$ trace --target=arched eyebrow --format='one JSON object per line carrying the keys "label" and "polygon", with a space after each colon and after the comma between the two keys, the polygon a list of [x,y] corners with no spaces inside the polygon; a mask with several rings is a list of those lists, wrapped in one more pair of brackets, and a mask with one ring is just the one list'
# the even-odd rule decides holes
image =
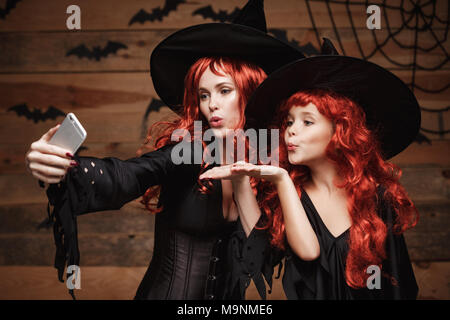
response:
{"label": "arched eyebrow", "polygon": [[[301,115],[309,115],[314,116],[315,114],[315,113],[308,111],[303,111],[304,108],[302,107],[296,107],[301,109],[297,112]],[[288,114],[289,116],[293,116],[292,113],[293,108],[290,109],[292,110],[289,110]]]}
{"label": "arched eyebrow", "polygon": [[315,116],[315,114],[308,111],[303,111],[301,112],[304,116],[305,115]]}
{"label": "arched eyebrow", "polygon": [[227,81],[223,82],[222,82],[215,85],[216,88],[219,87],[226,85],[233,86],[234,88],[234,84],[230,82],[225,82]]}
{"label": "arched eyebrow", "polygon": [[[215,85],[214,87],[217,88],[222,86],[227,85],[234,87],[234,84],[230,82],[228,82],[224,81],[226,82],[221,82]],[[197,90],[209,91],[208,89],[201,87]]]}

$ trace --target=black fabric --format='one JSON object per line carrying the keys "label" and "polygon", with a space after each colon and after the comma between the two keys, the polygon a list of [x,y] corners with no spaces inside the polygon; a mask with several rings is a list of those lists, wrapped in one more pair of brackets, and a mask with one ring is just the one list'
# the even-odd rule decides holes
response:
{"label": "black fabric", "polygon": [[247,26],[252,27],[265,33],[267,33],[267,28],[264,10],[263,0],[249,0],[246,5],[242,8],[232,22],[234,24],[239,24]]}
{"label": "black fabric", "polygon": [[247,238],[239,219],[238,218],[237,228],[232,234],[227,253],[230,264],[226,275],[228,280],[226,283],[225,294],[228,298],[235,299],[245,299],[245,292],[252,279],[258,292],[262,299],[266,299],[266,281],[269,287],[269,293],[271,292],[273,275],[274,270],[278,265],[278,273],[276,278],[280,277],[282,266],[282,260],[284,253],[281,251],[271,247],[268,242],[269,236],[267,229],[263,228],[262,216]]}
{"label": "black fabric", "polygon": [[221,180],[213,180],[213,191],[208,194],[199,193],[197,180],[201,165],[174,164],[171,159],[172,146],[167,146],[137,158],[124,161],[114,158],[99,159],[90,157],[76,158],[80,165],[69,173],[65,182],[58,185],[51,185],[47,192],[50,203],[55,206],[50,218],[54,221],[54,235],[56,247],[55,263],[60,281],[63,281],[63,274],[66,264],[82,265],[77,240],[77,216],[91,212],[119,209],[128,202],[141,196],[150,186],[161,185],[159,204],[163,206],[163,210],[156,214],[154,250],[150,265],[136,293],[135,299],[219,299],[226,298],[224,291],[227,268],[227,252],[230,235],[236,228],[237,222],[228,222],[223,218]]}
{"label": "black fabric", "polygon": [[[319,216],[306,192],[302,190],[301,200],[309,220],[318,238],[321,252],[319,258],[313,261],[304,261],[299,258],[288,248],[284,254],[285,259],[284,263],[283,288],[288,299],[329,300],[346,300],[361,299],[365,300],[416,299],[418,291],[417,285],[403,235],[397,235],[392,232],[392,226],[395,219],[395,212],[383,199],[383,191],[381,187],[378,192],[379,204],[379,214],[388,226],[388,234],[386,240],[386,250],[387,258],[382,264],[381,289],[354,289],[348,286],[345,280],[345,263],[348,251],[348,245],[349,229],[337,237],[333,236],[326,227]],[[264,253],[266,260],[257,266],[260,273],[264,273],[267,278],[271,276],[270,268],[281,262],[282,256],[271,248],[267,236],[259,230],[261,237],[256,241],[248,241],[247,245],[255,249],[247,260],[255,259]],[[244,277],[244,272],[240,272],[237,276]],[[268,254],[268,250],[273,253]]]}

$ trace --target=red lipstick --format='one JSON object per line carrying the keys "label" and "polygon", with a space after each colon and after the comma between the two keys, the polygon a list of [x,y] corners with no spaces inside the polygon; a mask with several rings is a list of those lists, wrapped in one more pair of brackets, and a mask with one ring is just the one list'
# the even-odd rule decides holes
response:
{"label": "red lipstick", "polygon": [[218,127],[222,126],[223,120],[222,118],[217,116],[212,116],[214,117],[210,118],[209,122],[212,128],[213,127]]}

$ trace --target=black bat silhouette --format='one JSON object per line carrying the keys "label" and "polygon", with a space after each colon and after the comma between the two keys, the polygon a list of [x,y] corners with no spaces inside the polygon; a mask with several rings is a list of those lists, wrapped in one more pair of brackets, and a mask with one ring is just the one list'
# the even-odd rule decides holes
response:
{"label": "black bat silhouette", "polygon": [[70,55],[77,55],[80,59],[86,56],[89,60],[94,59],[97,61],[111,53],[114,54],[120,49],[127,49],[127,46],[119,42],[108,41],[107,45],[103,49],[99,46],[94,46],[92,50],[88,49],[85,44],[80,45],[72,49],[67,52],[66,57]]}
{"label": "black bat silhouette", "polygon": [[144,118],[147,118],[150,113],[150,112],[154,111],[156,112],[160,111],[160,108],[164,106],[166,106],[166,104],[162,101],[158,99],[152,99],[151,103],[149,104],[145,113]]}
{"label": "black bat silhouette", "polygon": [[137,22],[142,24],[146,21],[152,22],[156,20],[162,21],[164,17],[168,16],[171,11],[176,11],[178,6],[181,4],[186,3],[186,0],[166,0],[163,8],[159,7],[152,9],[151,14],[142,9],[132,17],[129,23],[129,26]]}
{"label": "black bat silhouette", "polygon": [[26,103],[21,104],[10,107],[7,111],[14,111],[19,117],[24,116],[28,119],[34,120],[34,123],[38,123],[40,121],[44,122],[48,119],[54,120],[60,116],[66,117],[66,114],[60,110],[52,106],[48,107],[47,111],[43,112],[41,109],[33,108],[33,111],[30,110]]}
{"label": "black bat silhouette", "polygon": [[154,111],[156,112],[160,111],[161,107],[166,106],[166,104],[162,101],[158,99],[152,99],[152,100],[148,106],[145,113],[142,121],[141,132],[141,137],[145,137],[147,132],[146,123],[147,120],[150,113],[150,112]]}
{"label": "black bat silhouette", "polygon": [[287,32],[286,30],[278,29],[274,28],[276,29],[269,29],[268,31],[273,34],[276,38],[296,48],[306,55],[317,55],[319,54],[319,50],[314,47],[310,42],[303,46],[302,47],[298,41],[294,39],[292,40],[288,40],[287,36]]}
{"label": "black bat silhouette", "polygon": [[432,144],[431,140],[429,139],[424,135],[420,132],[419,132],[414,141],[420,144],[422,144],[424,142],[430,145]]}
{"label": "black bat silhouette", "polygon": [[16,7],[16,5],[20,0],[7,0],[6,3],[5,8],[0,8],[0,19],[5,19],[6,15],[8,15],[12,9]]}
{"label": "black bat silhouette", "polygon": [[211,5],[209,5],[198,9],[192,13],[192,16],[196,15],[200,15],[204,18],[210,18],[214,21],[226,22],[230,22],[239,14],[240,10],[240,9],[236,7],[231,13],[227,13],[229,12],[225,10],[219,10],[218,13],[214,11]]}

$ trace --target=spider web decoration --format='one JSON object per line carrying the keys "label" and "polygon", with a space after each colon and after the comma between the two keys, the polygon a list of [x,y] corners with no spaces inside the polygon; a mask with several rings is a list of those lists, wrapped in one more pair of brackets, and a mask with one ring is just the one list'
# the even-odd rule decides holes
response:
{"label": "spider web decoration", "polygon": [[[331,4],[337,4],[345,7],[355,41],[361,58],[367,60],[371,59],[375,54],[379,53],[388,61],[400,70],[407,70],[411,72],[411,81],[406,83],[413,92],[421,91],[430,94],[440,94],[450,88],[450,83],[445,83],[438,89],[427,89],[417,84],[416,75],[417,70],[435,71],[444,67],[449,62],[449,54],[445,46],[448,34],[450,10],[448,0],[442,0],[446,5],[446,11],[437,12],[437,0],[403,0],[397,5],[392,5],[392,1],[375,1],[360,1],[338,0],[305,0],[310,20],[318,43],[321,42],[314,14],[311,9],[311,2],[320,2],[325,4],[335,37],[343,55],[347,55],[331,9]],[[378,6],[384,19],[381,28],[387,30],[387,35],[384,39],[380,40],[376,29],[370,30],[376,47],[369,52],[364,52],[362,45],[355,26],[351,11],[351,6],[360,6],[366,13],[366,7],[374,4]],[[438,125],[438,131],[422,127],[421,131],[430,134],[437,135],[441,138],[450,133],[449,129],[444,129],[444,113],[449,112],[450,106],[439,109],[426,107],[421,105],[421,111],[428,113],[437,113]],[[386,53],[385,48],[388,43],[394,44],[401,50],[412,50],[412,63],[404,63],[397,61]],[[442,59],[433,65],[420,64],[417,59],[420,53],[427,54],[436,49]],[[414,33],[414,41],[413,45],[403,43],[399,36],[404,31]],[[394,29],[391,24],[392,20],[390,16],[391,13],[399,14],[401,18],[401,26]],[[419,40],[424,39],[424,35],[428,41],[435,42],[430,46],[422,45]],[[420,134],[416,142],[426,141],[432,143],[424,135]],[[443,34],[439,37],[437,29],[445,30]],[[445,19],[437,15],[440,13],[446,15]]]}

